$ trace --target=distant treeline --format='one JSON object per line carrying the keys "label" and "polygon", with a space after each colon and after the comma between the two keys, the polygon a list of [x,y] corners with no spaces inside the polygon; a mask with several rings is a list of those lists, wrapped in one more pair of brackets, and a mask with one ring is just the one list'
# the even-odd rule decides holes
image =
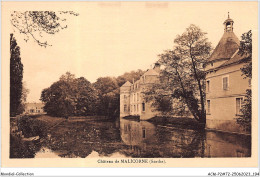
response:
{"label": "distant treeline", "polygon": [[60,77],[60,79],[52,84],[50,87],[44,89],[41,94],[41,99],[45,104],[44,109],[49,115],[56,116],[64,117],[75,116],[80,116],[99,115],[113,117],[118,117],[120,113],[120,87],[127,81],[138,80],[145,71],[139,70],[135,71],[127,72],[120,76],[116,77],[102,77],[98,78],[96,82],[90,83],[87,79],[83,77],[77,78],[72,74],[68,72]]}

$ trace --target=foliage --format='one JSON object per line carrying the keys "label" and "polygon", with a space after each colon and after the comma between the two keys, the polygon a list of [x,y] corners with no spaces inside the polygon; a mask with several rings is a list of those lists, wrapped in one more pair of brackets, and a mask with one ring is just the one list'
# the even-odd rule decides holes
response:
{"label": "foliage", "polygon": [[124,83],[128,81],[132,82],[133,79],[137,81],[140,77],[140,76],[145,72],[139,69],[140,70],[135,71],[127,72],[122,75],[118,76],[117,78],[111,77],[102,77],[98,78],[96,82],[92,84],[98,92],[97,109],[97,114],[99,115],[103,115],[111,117],[118,117],[120,113],[120,88]]}
{"label": "foliage", "polygon": [[251,132],[251,128],[252,114],[252,96],[251,89],[247,89],[246,94],[244,101],[242,105],[242,110],[241,108],[242,115],[239,116],[239,118],[237,118],[237,122],[238,124],[242,125],[242,126],[246,131]]}
{"label": "foliage", "polygon": [[51,11],[26,11],[22,12],[18,11],[14,11],[11,15],[11,23],[18,31],[19,32],[25,35],[24,41],[28,41],[30,37],[41,46],[50,46],[47,42],[47,41],[43,42],[38,39],[43,37],[43,34],[48,34],[52,35],[58,32],[63,29],[67,28],[67,25],[64,24],[66,20],[66,19],[63,14],[68,14],[76,16],[80,15],[72,11],[61,11],[57,12]]}
{"label": "foliage", "polygon": [[20,132],[21,130],[25,138],[30,137],[37,136],[41,137],[45,137],[47,133],[46,130],[47,127],[43,123],[42,121],[32,118],[28,116],[21,116],[17,121],[18,130],[19,130]]}
{"label": "foliage", "polygon": [[241,37],[242,39],[240,43],[239,53],[240,55],[245,56],[245,60],[244,60],[246,63],[244,67],[240,69],[245,77],[250,78],[252,78],[252,34],[251,30],[246,33],[244,33]]}
{"label": "foliage", "polygon": [[100,115],[105,115],[111,117],[113,117],[119,115],[119,91],[119,87],[115,78],[107,77],[101,77],[97,79],[97,80],[93,85],[98,92],[98,98],[97,107],[98,111],[97,114]]}
{"label": "foliage", "polygon": [[140,70],[135,71],[127,72],[122,75],[117,77],[116,79],[118,83],[119,86],[121,87],[124,83],[128,81],[131,82],[132,82],[134,78],[135,82],[137,80],[144,74],[144,71],[143,71],[139,69]]}
{"label": "foliage", "polygon": [[96,82],[92,84],[83,77],[77,78],[72,74],[68,72],[60,77],[59,81],[53,83],[50,87],[43,90],[41,94],[41,99],[45,104],[44,109],[49,115],[67,117],[73,115],[79,116],[94,115],[98,115],[112,117],[118,117],[120,112],[120,86],[127,81],[131,81],[134,77],[137,80],[143,73],[143,71],[139,70],[126,73],[116,78],[114,77],[102,77],[98,78]]}
{"label": "foliage", "polygon": [[21,106],[22,100],[23,82],[22,84],[23,76],[23,65],[21,61],[20,52],[20,48],[17,44],[16,40],[13,35],[12,33],[10,36],[10,116],[15,116],[21,113],[22,113],[22,109],[20,108]]}
{"label": "foliage", "polygon": [[[206,37],[206,33],[202,32],[200,28],[194,25],[190,25],[182,35],[178,35],[174,41],[175,45],[173,50],[167,50],[162,54],[159,55],[158,63],[164,68],[160,74],[160,83],[155,85],[150,89],[146,92],[147,96],[147,99],[153,99],[157,102],[160,101],[159,97],[168,97],[168,103],[170,104],[175,103],[174,107],[178,108],[171,110],[175,113],[182,114],[186,113],[188,109],[195,119],[200,122],[205,124],[206,119],[204,103],[205,105],[205,74],[202,66],[206,61],[210,54],[211,50],[211,45]],[[157,109],[161,110],[160,105]]]}
{"label": "foliage", "polygon": [[22,84],[22,90],[21,103],[18,108],[18,112],[21,113],[23,113],[25,110],[25,105],[27,98],[28,93],[29,95],[29,90],[30,89],[26,88],[26,85],[24,81]]}
{"label": "foliage", "polygon": [[80,78],[75,78],[75,76],[68,72],[66,74],[61,76],[59,81],[53,83],[50,87],[43,90],[41,95],[41,99],[45,104],[44,109],[49,115],[66,117],[74,115],[92,115],[95,111],[95,102],[97,98],[97,93],[89,81],[82,77]]}
{"label": "foliage", "polygon": [[32,141],[22,141],[22,139],[11,134],[10,137],[10,158],[34,158],[35,154],[40,150],[41,146],[42,145],[38,142]]}
{"label": "foliage", "polygon": [[[252,79],[252,34],[251,30],[246,33],[244,33],[241,37],[242,39],[240,43],[239,54],[246,57],[245,58],[244,60],[245,64],[244,67],[241,68],[242,74],[243,75],[245,76],[245,80],[247,78]],[[241,111],[243,113],[237,119],[237,123],[241,125],[245,130],[250,132],[251,131],[252,111],[252,96],[251,89],[247,89],[246,92],[245,100],[244,100]]]}

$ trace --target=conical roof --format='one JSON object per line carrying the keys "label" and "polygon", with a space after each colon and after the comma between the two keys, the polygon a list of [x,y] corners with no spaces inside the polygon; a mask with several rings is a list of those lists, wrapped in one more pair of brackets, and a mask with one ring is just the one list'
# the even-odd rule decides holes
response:
{"label": "conical roof", "polygon": [[228,31],[230,32],[225,32],[222,37],[212,54],[209,59],[208,62],[215,61],[215,60],[228,59],[232,57],[234,53],[238,50],[240,43],[239,39],[237,37],[233,32],[234,31]]}

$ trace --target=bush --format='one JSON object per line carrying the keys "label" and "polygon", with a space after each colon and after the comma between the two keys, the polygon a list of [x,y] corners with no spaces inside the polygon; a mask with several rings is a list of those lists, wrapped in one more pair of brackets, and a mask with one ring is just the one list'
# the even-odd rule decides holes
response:
{"label": "bush", "polygon": [[18,121],[17,123],[19,131],[22,131],[23,134],[26,138],[35,136],[44,137],[47,135],[47,127],[42,121],[32,118],[28,116],[22,116],[16,121]]}
{"label": "bush", "polygon": [[241,111],[242,112],[242,116],[241,114],[237,119],[237,123],[243,127],[245,131],[250,132],[251,132],[252,113],[252,96],[251,89],[247,89],[245,99],[243,103]]}
{"label": "bush", "polygon": [[35,157],[35,153],[39,151],[41,147],[41,144],[38,142],[31,142],[33,141],[28,142],[22,141],[21,138],[11,135],[10,136],[10,158],[33,158]]}

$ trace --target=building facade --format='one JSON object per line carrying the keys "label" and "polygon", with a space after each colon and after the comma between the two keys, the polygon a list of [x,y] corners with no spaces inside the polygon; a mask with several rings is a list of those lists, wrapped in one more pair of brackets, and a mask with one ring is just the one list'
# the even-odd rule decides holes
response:
{"label": "building facade", "polygon": [[33,102],[35,103],[25,103],[25,109],[24,114],[44,114],[47,112],[44,112],[44,108],[43,110],[44,105],[43,103],[39,103]]}
{"label": "building facade", "polygon": [[159,64],[155,64],[154,68],[148,70],[141,76],[139,80],[135,81],[133,79],[133,84],[128,81],[120,87],[120,117],[131,116],[140,116],[140,120],[147,120],[157,115],[158,115],[158,111],[154,110],[152,107],[152,102],[149,102],[145,101],[143,93],[144,92],[146,88],[159,81],[159,76],[160,68]]}
{"label": "building facade", "polygon": [[241,112],[241,108],[244,97],[246,95],[246,91],[250,86],[249,80],[244,78],[240,69],[244,66],[243,59],[245,58],[238,54],[240,42],[236,35],[235,35],[233,31],[233,27],[234,21],[228,17],[228,18],[224,23],[224,33],[221,39],[212,54],[207,63],[205,67],[206,75],[206,119],[207,117],[206,126],[207,128],[220,130],[232,132],[241,132],[242,130],[236,122],[236,119]]}

